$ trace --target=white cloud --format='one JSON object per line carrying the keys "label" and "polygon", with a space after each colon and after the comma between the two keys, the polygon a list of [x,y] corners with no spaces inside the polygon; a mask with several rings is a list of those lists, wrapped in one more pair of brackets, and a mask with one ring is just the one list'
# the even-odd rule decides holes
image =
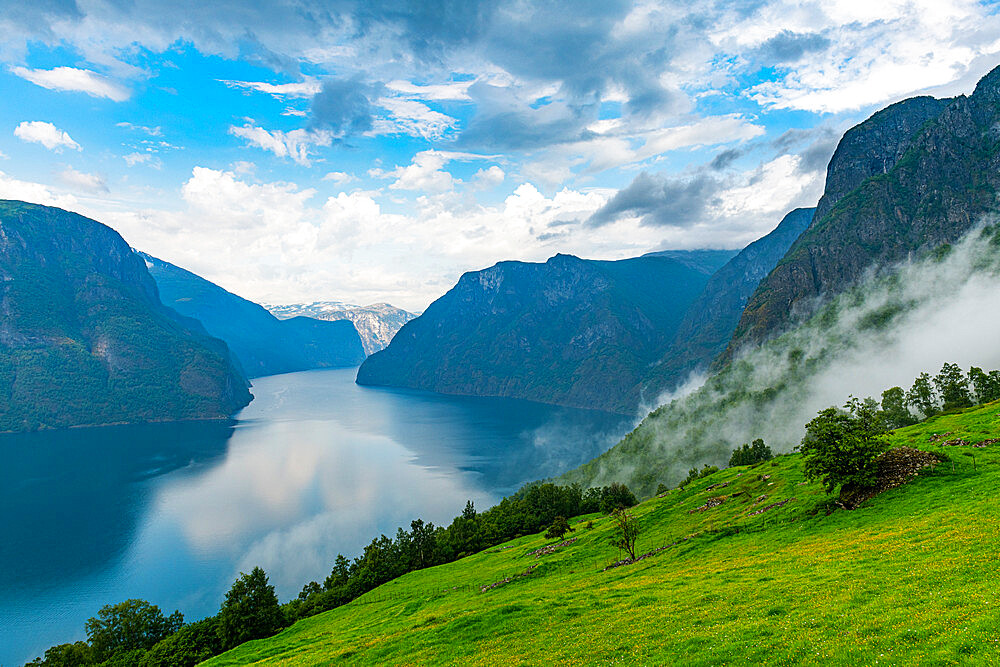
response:
{"label": "white cloud", "polygon": [[386,84],[387,88],[401,94],[418,99],[445,101],[464,101],[469,99],[468,88],[476,81],[453,82],[438,84],[419,85],[405,80],[393,80]]}
{"label": "white cloud", "polygon": [[877,3],[843,1],[802,3],[772,2],[716,34],[714,40],[729,51],[744,50],[763,44],[783,31],[806,34],[821,34],[831,42],[829,47],[779,69],[777,78],[752,87],[747,94],[764,107],[835,113],[885,103],[945,85],[963,77],[971,67],[981,68],[984,56],[994,61],[1000,50],[1000,18],[973,0],[890,1]]}
{"label": "white cloud", "polygon": [[486,189],[498,186],[504,181],[506,175],[504,171],[495,164],[486,169],[480,169],[474,174],[472,179],[475,184],[482,189]]}
{"label": "white cloud", "polygon": [[390,115],[386,118],[375,118],[372,133],[376,135],[387,134],[405,134],[430,140],[439,139],[457,125],[457,119],[431,109],[421,102],[402,98],[388,97],[383,97],[378,100],[377,105],[385,109]]}
{"label": "white cloud", "polygon": [[273,84],[265,82],[230,80],[220,80],[220,82],[231,88],[251,90],[268,94],[278,99],[282,99],[286,97],[301,98],[307,98],[313,96],[321,91],[322,85],[316,78],[307,77],[302,81],[283,84]]}
{"label": "white cloud", "polygon": [[72,189],[81,190],[92,193],[107,193],[109,190],[106,183],[102,177],[96,174],[80,172],[71,167],[67,167],[57,174],[60,180],[66,185]]}
{"label": "white cloud", "polygon": [[56,193],[49,187],[38,183],[22,181],[12,177],[0,171],[0,199],[18,200],[33,203],[60,207],[69,209],[76,206],[78,202],[76,198],[71,195],[60,194]]}
{"label": "white cloud", "polygon": [[123,158],[127,165],[131,167],[144,164],[152,167],[158,169],[162,168],[162,162],[155,156],[151,153],[147,152],[134,152],[129,154],[124,155]]}
{"label": "white cloud", "polygon": [[14,135],[23,141],[41,144],[48,149],[60,152],[64,147],[79,151],[83,149],[65,132],[50,123],[42,121],[23,121],[15,128]]}
{"label": "white cloud", "polygon": [[310,151],[310,146],[329,146],[332,142],[332,135],[326,131],[309,131],[301,129],[286,132],[278,130],[269,131],[249,123],[243,126],[232,126],[228,129],[230,134],[245,139],[251,144],[272,152],[279,157],[289,157],[303,166],[311,166]]}
{"label": "white cloud", "polygon": [[349,173],[333,171],[335,172],[330,172],[325,175],[322,180],[327,181],[331,181],[338,185],[343,185],[351,182],[357,180],[357,179]]}
{"label": "white cloud", "polygon": [[455,180],[452,175],[441,168],[450,160],[444,152],[430,150],[419,152],[414,156],[410,165],[403,167],[398,167],[385,175],[397,179],[389,187],[393,189],[438,193],[450,190],[455,185]]}
{"label": "white cloud", "polygon": [[131,93],[129,89],[109,79],[90,70],[67,67],[59,67],[49,70],[14,67],[10,70],[16,75],[37,85],[51,90],[64,91],[82,92],[94,97],[106,98],[116,102],[121,102],[129,99]]}

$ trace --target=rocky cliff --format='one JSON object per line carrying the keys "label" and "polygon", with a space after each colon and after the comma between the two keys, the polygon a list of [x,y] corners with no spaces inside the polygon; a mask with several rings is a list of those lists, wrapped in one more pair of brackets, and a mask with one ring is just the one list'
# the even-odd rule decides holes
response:
{"label": "rocky cliff", "polygon": [[224,342],[209,336],[199,324],[161,305],[156,285],[142,261],[114,230],[87,218],[60,209],[13,201],[0,201],[0,431],[117,423],[227,417],[251,401],[247,383]]}
{"label": "rocky cliff", "polygon": [[225,341],[239,360],[249,378],[311,369],[356,366],[365,358],[361,340],[351,321],[324,321],[302,316],[279,320],[261,306],[229,292],[197,275],[149,255],[143,254],[147,267],[155,280],[163,302],[183,315],[194,318],[201,322],[209,334]]}
{"label": "rocky cliff", "polygon": [[[919,97],[885,109],[846,135],[829,167],[827,183],[832,184],[813,222],[753,294],[728,347],[730,355],[744,345],[756,345],[812,313],[816,307],[861,279],[867,272],[880,270],[953,242],[995,210],[1000,177],[1000,68],[983,77],[971,95],[932,102]],[[869,161],[850,159],[867,154],[875,157]],[[912,108],[913,116],[901,121]]]}
{"label": "rocky cliff", "polygon": [[613,262],[584,260],[570,255],[558,255],[543,263],[503,262],[484,270],[465,274],[453,289],[429,306],[422,315],[403,326],[386,349],[369,357],[358,371],[359,384],[411,387],[453,394],[514,397],[565,405],[633,413],[639,401],[638,384],[650,363],[658,358],[678,327],[685,308],[695,299],[722,258],[699,264],[664,256],[651,256]]}

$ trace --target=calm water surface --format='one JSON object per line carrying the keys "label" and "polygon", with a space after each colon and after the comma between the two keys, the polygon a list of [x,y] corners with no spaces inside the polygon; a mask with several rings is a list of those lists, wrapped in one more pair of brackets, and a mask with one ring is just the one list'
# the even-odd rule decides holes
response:
{"label": "calm water surface", "polygon": [[390,534],[416,517],[446,525],[471,498],[479,509],[486,508],[527,481],[553,475],[594,457],[617,442],[632,425],[630,420],[602,413],[553,407],[516,400],[449,397],[422,392],[367,388],[354,385],[354,369],[294,373],[255,380],[253,402],[231,423],[182,424],[84,429],[0,438],[0,666],[20,665],[54,644],[85,638],[83,623],[103,605],[135,597],[147,599],[168,613],[179,608],[190,621],[216,612],[234,577],[258,564],[266,570],[282,601],[294,596],[310,580],[323,581],[338,553],[353,556],[378,533]]}

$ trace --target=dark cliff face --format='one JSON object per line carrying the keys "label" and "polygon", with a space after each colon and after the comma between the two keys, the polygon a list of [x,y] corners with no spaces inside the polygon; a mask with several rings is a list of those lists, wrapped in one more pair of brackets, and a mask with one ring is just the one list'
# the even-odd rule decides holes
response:
{"label": "dark cliff face", "polygon": [[365,358],[361,340],[353,324],[348,321],[322,321],[307,317],[279,320],[261,306],[240,297],[188,271],[148,255],[142,254],[159,290],[162,301],[183,315],[199,320],[209,334],[225,341],[236,356],[249,378],[311,369],[356,366]]}
{"label": "dark cliff face", "polygon": [[229,350],[223,342],[207,335],[197,322],[184,318],[160,303],[156,286],[144,263],[115,231],[97,222],[59,209],[18,202],[0,201],[0,431],[113,423],[226,417],[250,401],[246,379],[231,361]]}
{"label": "dark cliff face", "polygon": [[813,220],[814,208],[799,208],[788,213],[773,231],[747,246],[712,275],[702,292],[687,310],[667,352],[650,371],[642,392],[649,401],[661,393],[674,389],[693,371],[706,368],[726,347],[739,321],[740,315],[757,286],[785,254],[788,249]]}
{"label": "dark cliff face", "polygon": [[972,95],[949,100],[939,115],[924,123],[908,141],[894,141],[907,148],[887,173],[876,173],[833,203],[826,214],[816,218],[773,271],[762,281],[747,306],[727,351],[730,355],[744,345],[757,345],[813,312],[818,304],[849,287],[868,271],[883,269],[918,254],[933,251],[937,246],[955,241],[996,208],[996,195],[1000,182],[1000,134],[997,129],[1000,118],[1000,70],[994,70],[981,81]]}
{"label": "dark cliff face", "polygon": [[454,394],[515,397],[564,405],[632,413],[638,403],[638,382],[650,363],[660,356],[678,325],[684,310],[708,280],[708,270],[688,266],[674,258],[653,256],[613,262],[590,261],[559,254],[543,264],[503,262],[485,270],[465,274],[452,290],[429,306],[422,315],[403,326],[386,349],[369,357],[359,370],[358,383],[410,387]]}
{"label": "dark cliff face", "polygon": [[816,208],[816,220],[820,220],[846,195],[858,187],[870,177],[889,172],[910,147],[917,132],[929,121],[937,117],[953,100],[922,96],[904,100],[879,111],[862,123],[848,130],[842,138],[828,166],[824,192]]}

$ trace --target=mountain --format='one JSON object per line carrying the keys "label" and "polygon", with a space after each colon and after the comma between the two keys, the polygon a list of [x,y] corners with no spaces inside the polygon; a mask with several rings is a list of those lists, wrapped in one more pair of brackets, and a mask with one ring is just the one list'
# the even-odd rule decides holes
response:
{"label": "mountain", "polygon": [[0,432],[100,424],[227,417],[251,401],[246,380],[224,342],[208,335],[198,322],[182,316],[160,303],[156,285],[142,260],[115,231],[98,222],[64,210],[15,201],[0,201]]}
{"label": "mountain", "polygon": [[280,319],[285,319],[297,316],[304,316],[322,320],[350,320],[354,325],[361,339],[366,355],[370,355],[385,348],[403,325],[418,315],[385,303],[379,303],[366,306],[359,306],[333,301],[306,304],[272,305],[265,306],[271,313]]}
{"label": "mountain", "polygon": [[464,274],[456,286],[399,331],[386,349],[369,357],[358,371],[358,384],[410,387],[451,394],[513,397],[563,405],[632,413],[639,401],[638,383],[650,363],[658,358],[676,330],[688,305],[697,297],[722,258],[699,263],[690,255],[683,261],[667,256],[650,256],[618,261],[585,260],[569,255],[556,255],[545,263],[501,262],[487,269]]}
{"label": "mountain", "polygon": [[815,311],[816,307],[868,274],[956,241],[994,211],[1000,178],[1000,135],[996,130],[1000,112],[1000,67],[981,79],[972,95],[943,100],[916,98],[888,107],[846,134],[829,166],[827,188],[813,222],[751,296],[728,349],[731,354],[745,345],[757,345]]}
{"label": "mountain", "polygon": [[749,299],[760,282],[773,268],[813,219],[814,208],[800,208],[789,212],[772,232],[747,246],[712,275],[702,292],[688,308],[668,350],[651,370],[644,380],[643,394],[653,396],[675,389],[693,371],[705,369],[725,348]]}
{"label": "mountain", "polygon": [[345,321],[326,322],[306,317],[279,320],[261,306],[240,297],[182,268],[143,253],[146,264],[156,283],[163,301],[183,315],[198,319],[209,333],[225,341],[239,360],[249,378],[311,369],[356,366],[365,358],[362,343],[352,323]]}
{"label": "mountain", "polygon": [[777,451],[789,451],[801,441],[804,424],[822,408],[843,403],[848,386],[859,396],[876,396],[894,385],[909,387],[918,371],[935,373],[943,362],[957,360],[963,366],[1000,367],[994,313],[1000,312],[1000,227],[993,216],[1000,175],[1000,68],[983,77],[971,96],[940,101],[944,109],[934,116],[937,105],[921,97],[889,107],[846,134],[828,168],[829,190],[821,201],[826,214],[812,222],[751,296],[719,370],[702,387],[651,412],[643,422],[610,451],[560,478],[586,485],[623,481],[642,494],[651,494],[659,482],[675,483],[693,466],[724,464],[733,448],[761,437]]}

